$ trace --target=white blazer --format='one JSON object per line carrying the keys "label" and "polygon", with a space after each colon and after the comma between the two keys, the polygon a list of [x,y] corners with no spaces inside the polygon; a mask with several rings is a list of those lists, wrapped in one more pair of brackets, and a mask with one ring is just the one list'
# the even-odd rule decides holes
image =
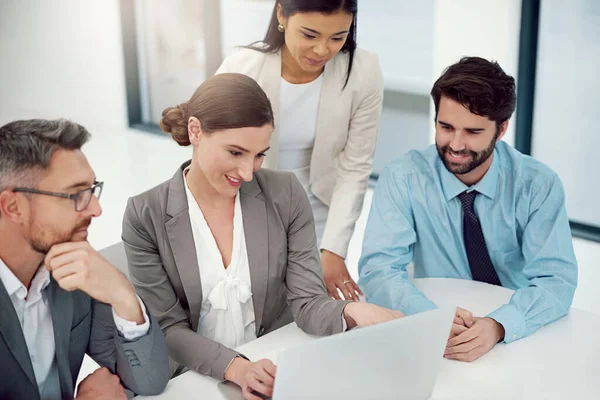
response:
{"label": "white blazer", "polygon": [[[383,79],[377,56],[362,49],[356,49],[352,70],[347,86],[344,90],[349,54],[339,52],[325,67],[319,107],[315,142],[310,167],[310,189],[317,198],[329,206],[327,222],[320,247],[346,258],[348,245],[361,210],[372,166],[381,116],[383,96]],[[271,101],[275,120],[275,128],[271,143],[271,149],[263,164],[265,168],[278,169],[279,135],[277,128],[280,104],[281,53],[263,53],[252,49],[240,48],[224,60],[217,73],[235,72],[244,74],[256,80]]]}

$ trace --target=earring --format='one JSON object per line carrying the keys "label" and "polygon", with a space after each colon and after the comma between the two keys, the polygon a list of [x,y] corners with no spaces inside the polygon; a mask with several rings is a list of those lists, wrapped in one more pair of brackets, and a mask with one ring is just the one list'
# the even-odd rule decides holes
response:
{"label": "earring", "polygon": [[283,25],[281,24],[279,24],[277,28],[279,32],[282,32],[283,33],[285,29]]}

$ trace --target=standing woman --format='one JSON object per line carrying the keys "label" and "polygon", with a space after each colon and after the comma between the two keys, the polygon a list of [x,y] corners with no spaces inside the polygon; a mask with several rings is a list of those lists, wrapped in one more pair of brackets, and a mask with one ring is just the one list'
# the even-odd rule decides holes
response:
{"label": "standing woman", "polygon": [[248,75],[259,83],[272,102],[276,126],[271,142],[271,151],[264,163],[264,167],[293,171],[307,191],[314,216],[326,286],[329,295],[339,299],[338,287],[345,299],[358,300],[359,288],[349,275],[345,262],[349,242],[361,210],[371,171],[383,100],[383,78],[376,55],[357,48],[356,41],[357,0],[277,0],[265,40],[241,49],[225,59],[217,73],[236,72]]}

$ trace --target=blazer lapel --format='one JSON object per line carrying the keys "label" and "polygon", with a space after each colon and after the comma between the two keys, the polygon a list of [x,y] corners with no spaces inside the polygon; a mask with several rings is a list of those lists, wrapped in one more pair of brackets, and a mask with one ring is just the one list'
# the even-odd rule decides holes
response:
{"label": "blazer lapel", "polygon": [[190,160],[182,165],[170,182],[166,211],[168,215],[172,217],[165,224],[166,231],[183,287],[189,306],[192,326],[193,330],[197,330],[200,314],[202,299],[202,289],[195,243],[193,238],[192,229],[189,217],[187,200],[183,175],[183,171],[190,164]]}
{"label": "blazer lapel", "polygon": [[55,341],[55,354],[61,390],[63,394],[72,393],[73,389],[72,385],[73,379],[71,375],[69,356],[69,347],[73,313],[73,301],[71,293],[61,289],[52,277],[50,283],[45,290],[49,303],[52,318]]}
{"label": "blazer lapel", "polygon": [[264,91],[271,102],[274,118],[275,128],[271,140],[270,149],[263,165],[264,168],[277,169],[279,162],[279,137],[278,128],[280,120],[280,101],[281,79],[281,51],[274,53],[266,53],[263,68],[258,72],[256,80]]}
{"label": "blazer lapel", "polygon": [[311,158],[311,164],[309,181],[312,185],[317,177],[314,171],[323,171],[327,170],[328,165],[320,166],[316,164],[320,161],[330,162],[332,150],[331,147],[331,141],[337,137],[336,130],[341,128],[347,131],[348,127],[343,125],[348,123],[348,121],[341,121],[334,116],[335,104],[339,101],[345,81],[345,70],[341,76],[339,71],[342,66],[345,54],[340,54],[326,64],[323,74],[323,81],[320,95],[317,120],[315,141]]}
{"label": "blazer lapel", "polygon": [[20,365],[32,384],[37,388],[37,383],[29,355],[28,349],[21,327],[19,320],[10,298],[1,280],[0,282],[0,304],[5,305],[0,313],[0,331],[8,347],[11,351],[14,357]]}
{"label": "blazer lapel", "polygon": [[268,250],[269,239],[268,238],[268,227],[266,205],[263,199],[256,197],[262,192],[255,178],[251,182],[245,183],[241,186],[240,193],[240,198],[243,217],[244,230],[249,264],[253,302],[255,314],[256,335],[258,336],[262,324],[263,314],[267,293],[268,271],[269,267]]}

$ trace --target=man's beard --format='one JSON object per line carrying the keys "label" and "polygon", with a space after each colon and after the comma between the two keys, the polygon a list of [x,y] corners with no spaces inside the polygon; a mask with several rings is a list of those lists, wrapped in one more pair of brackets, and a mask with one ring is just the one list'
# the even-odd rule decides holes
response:
{"label": "man's beard", "polygon": [[33,222],[30,225],[30,244],[33,249],[39,253],[43,254],[47,254],[53,246],[61,243],[70,242],[77,231],[87,227],[91,224],[91,218],[83,221],[70,231],[63,232],[55,231],[51,231]]}
{"label": "man's beard", "polygon": [[448,171],[454,174],[461,175],[469,173],[484,163],[492,154],[495,148],[495,144],[498,137],[498,132],[487,148],[479,152],[468,150],[457,152],[452,151],[452,153],[459,155],[467,155],[471,156],[471,162],[464,164],[457,164],[447,160],[446,154],[452,150],[448,145],[441,147],[436,143],[436,147],[440,158]]}

